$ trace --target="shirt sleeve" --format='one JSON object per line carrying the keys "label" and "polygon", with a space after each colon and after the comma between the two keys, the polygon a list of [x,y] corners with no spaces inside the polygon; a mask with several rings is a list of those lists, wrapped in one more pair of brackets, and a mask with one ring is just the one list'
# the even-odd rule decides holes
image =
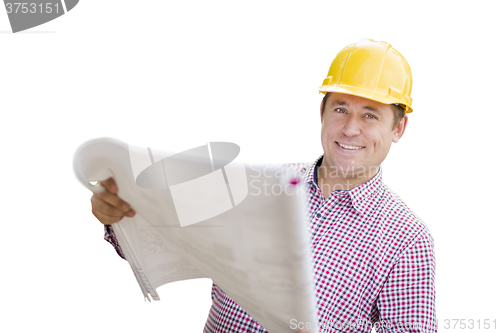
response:
{"label": "shirt sleeve", "polygon": [[113,229],[111,225],[105,225],[105,230],[104,239],[112,245],[115,249],[118,255],[122,258],[126,260],[126,259],[120,246],[117,239]]}
{"label": "shirt sleeve", "polygon": [[377,300],[377,306],[379,313],[378,327],[374,326],[378,333],[412,332],[424,333],[437,333],[437,325],[435,307],[435,266],[434,243],[431,234],[424,231],[410,247],[405,250],[393,268]]}

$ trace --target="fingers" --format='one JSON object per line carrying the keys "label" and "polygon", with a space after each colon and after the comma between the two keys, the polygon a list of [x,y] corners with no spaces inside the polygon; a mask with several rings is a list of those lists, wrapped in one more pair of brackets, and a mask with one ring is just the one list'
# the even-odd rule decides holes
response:
{"label": "fingers", "polygon": [[104,187],[104,190],[98,193],[94,193],[91,198],[92,212],[97,219],[103,224],[108,225],[119,221],[125,216],[131,217],[135,215],[135,211],[130,206],[127,202],[118,197],[117,193],[118,189],[116,183],[111,177],[99,183]]}
{"label": "fingers", "polygon": [[119,221],[125,216],[131,217],[135,216],[136,212],[132,209],[124,210],[118,208],[110,204],[95,194],[91,198],[92,208],[92,212],[97,219],[103,224],[108,225]]}
{"label": "fingers", "polygon": [[109,178],[103,181],[100,181],[99,184],[105,187],[108,191],[109,192],[115,194],[118,192],[118,188],[116,183],[113,178]]}
{"label": "fingers", "polygon": [[103,213],[97,210],[93,207],[92,210],[93,215],[103,224],[106,225],[110,225],[119,221],[124,217],[122,216],[118,216],[120,217],[114,216],[110,216]]}
{"label": "fingers", "polygon": [[[111,193],[107,191],[103,191],[94,195],[101,200],[111,206],[121,211],[125,212],[129,210],[131,208],[130,205],[115,194]],[[106,210],[102,212],[106,213]]]}
{"label": "fingers", "polygon": [[92,207],[92,209],[108,216],[119,217],[124,216],[124,215],[126,211],[124,210],[119,209],[112,205],[111,205],[102,199],[95,195],[93,195],[91,199]]}

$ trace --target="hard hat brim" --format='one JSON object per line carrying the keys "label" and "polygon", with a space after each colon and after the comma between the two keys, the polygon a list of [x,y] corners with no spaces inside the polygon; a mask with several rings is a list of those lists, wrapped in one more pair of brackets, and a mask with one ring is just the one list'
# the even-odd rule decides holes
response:
{"label": "hard hat brim", "polygon": [[319,88],[319,92],[325,94],[328,92],[333,92],[346,94],[361,97],[385,104],[398,104],[404,107],[406,113],[411,113],[413,110],[409,104],[401,103],[401,99],[392,96],[388,94],[382,94],[375,91],[369,91],[361,88],[349,86],[341,85],[324,85]]}

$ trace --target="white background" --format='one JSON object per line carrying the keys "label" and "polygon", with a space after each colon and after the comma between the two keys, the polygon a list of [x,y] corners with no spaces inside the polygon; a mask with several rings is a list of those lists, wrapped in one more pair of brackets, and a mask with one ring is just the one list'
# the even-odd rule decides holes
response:
{"label": "white background", "polygon": [[252,161],[281,162],[312,162],[321,154],[319,105],[322,97],[317,92],[337,51],[362,38],[388,41],[409,61],[414,75],[413,108],[406,133],[383,164],[385,181],[427,224],[435,240],[437,263],[437,313],[443,333],[445,319],[495,319],[500,330],[498,268],[499,243],[498,182],[499,82],[498,14],[497,1],[452,2],[350,1],[174,1],[82,0],[72,11],[58,19],[20,34],[12,34],[6,13],[0,9],[0,134],[2,190],[1,274],[2,332],[130,332],[140,330],[159,332],[202,332],[210,304],[210,279],[175,283],[159,288],[161,302],[145,303],[130,267],[103,239],[103,228],[91,213],[90,193],[78,183],[72,172],[72,156],[78,145],[91,138],[109,136],[136,145],[178,151],[213,141],[236,142]]}

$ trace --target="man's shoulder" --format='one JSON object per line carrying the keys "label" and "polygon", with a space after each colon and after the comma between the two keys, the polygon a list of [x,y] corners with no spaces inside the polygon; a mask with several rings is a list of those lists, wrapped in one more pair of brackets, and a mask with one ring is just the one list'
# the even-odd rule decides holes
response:
{"label": "man's shoulder", "polygon": [[424,237],[428,238],[433,243],[433,238],[428,227],[422,218],[417,215],[401,198],[398,194],[384,184],[382,185],[381,192],[385,219],[384,222],[388,227],[398,229],[406,234],[408,238],[418,237],[419,238]]}
{"label": "man's shoulder", "polygon": [[274,168],[277,168],[284,169],[297,175],[297,176],[304,177],[311,176],[312,174],[307,172],[310,170],[313,172],[315,171],[310,168],[317,164],[323,158],[323,154],[311,162],[296,162],[288,163],[290,162],[282,163],[277,163],[266,165],[266,167],[270,166]]}
{"label": "man's shoulder", "polygon": [[314,163],[315,162],[298,162],[294,163],[284,163],[280,164],[280,167],[292,170],[298,173],[303,176],[307,171]]}
{"label": "man's shoulder", "polygon": [[314,163],[315,162],[299,162],[295,163],[264,163],[252,164],[252,166],[265,169],[267,168],[278,169],[283,169],[287,170],[291,172],[297,173],[301,175],[305,175],[307,171]]}

